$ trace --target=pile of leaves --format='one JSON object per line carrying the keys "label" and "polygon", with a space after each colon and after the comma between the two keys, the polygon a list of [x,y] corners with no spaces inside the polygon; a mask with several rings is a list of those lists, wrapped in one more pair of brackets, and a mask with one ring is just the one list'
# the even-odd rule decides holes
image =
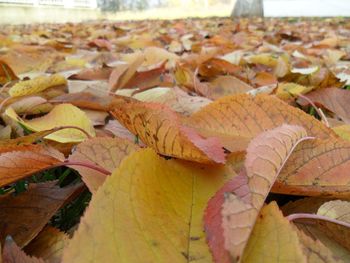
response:
{"label": "pile of leaves", "polygon": [[1,115],[0,142],[0,236],[2,261],[30,263],[115,262],[350,262],[350,89],[350,20],[338,18],[330,19],[267,19],[235,20],[210,18],[169,21],[152,21],[115,23],[104,21],[97,22],[14,26],[2,26],[0,33],[0,111]]}

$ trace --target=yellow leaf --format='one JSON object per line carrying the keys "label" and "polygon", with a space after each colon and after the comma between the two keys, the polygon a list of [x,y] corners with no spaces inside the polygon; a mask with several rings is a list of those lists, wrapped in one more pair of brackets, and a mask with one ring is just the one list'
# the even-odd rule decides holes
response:
{"label": "yellow leaf", "polygon": [[174,262],[178,263],[191,261],[195,262],[210,262],[212,258],[205,240],[202,220],[203,212],[209,199],[224,182],[235,173],[222,166],[213,167],[196,165],[176,160],[166,160],[156,154],[153,150],[148,148],[134,153],[122,161],[120,165],[98,190],[93,197],[89,207],[82,220],[76,233],[64,252],[63,259],[64,263],[95,262],[124,262],[129,263],[138,262]]}
{"label": "yellow leaf", "polygon": [[243,255],[242,262],[247,263],[251,262],[256,263],[259,258],[259,262],[278,263],[284,262],[295,263],[307,263],[306,258],[303,252],[302,247],[297,234],[287,219],[283,217],[276,203],[272,202],[261,210],[260,216],[258,218],[247,246]]}
{"label": "yellow leaf", "polygon": [[332,128],[335,133],[339,135],[342,138],[346,140],[350,141],[350,125],[339,125],[341,126],[337,126]]}
{"label": "yellow leaf", "polygon": [[[12,108],[8,108],[5,112],[5,115],[18,122],[30,130],[39,132],[40,131],[48,130],[56,127],[65,126],[73,126],[78,127],[86,131],[90,136],[95,136],[95,131],[92,124],[90,120],[83,111],[76,107],[70,104],[61,104],[56,106],[46,115],[42,117],[37,118],[30,120],[24,120],[19,117]],[[63,143],[74,142],[79,142],[83,141],[87,137],[84,133],[76,129],[65,129],[52,133],[44,138],[48,139]]]}
{"label": "yellow leaf", "polygon": [[10,88],[9,93],[11,97],[14,97],[28,95],[38,93],[42,91],[55,86],[66,85],[67,83],[66,79],[62,76],[58,74],[53,74],[55,75],[47,76],[40,76],[30,80],[21,81],[16,84],[12,87]]}
{"label": "yellow leaf", "polygon": [[312,87],[308,87],[300,85],[296,83],[281,83],[278,85],[277,92],[277,96],[282,99],[287,99],[292,97],[296,97],[300,94],[304,94],[312,90],[314,88]]}

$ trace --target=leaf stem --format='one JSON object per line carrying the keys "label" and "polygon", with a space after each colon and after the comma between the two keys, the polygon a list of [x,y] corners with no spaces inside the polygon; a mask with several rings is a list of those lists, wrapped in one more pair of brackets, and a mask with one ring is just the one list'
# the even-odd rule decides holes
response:
{"label": "leaf stem", "polygon": [[107,170],[99,166],[92,163],[81,162],[77,161],[71,161],[67,159],[60,165],[69,166],[80,166],[92,169],[97,171],[105,175],[110,175],[111,173]]}

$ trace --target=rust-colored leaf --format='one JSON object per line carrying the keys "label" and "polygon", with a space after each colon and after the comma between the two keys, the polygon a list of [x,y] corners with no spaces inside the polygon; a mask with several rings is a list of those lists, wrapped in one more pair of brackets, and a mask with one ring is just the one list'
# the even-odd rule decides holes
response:
{"label": "rust-colored leaf", "polygon": [[18,78],[9,65],[5,62],[0,60],[0,85],[3,85],[14,80],[18,80]]}
{"label": "rust-colored leaf", "polygon": [[17,181],[21,179],[25,178],[33,174],[59,164],[63,162],[64,158],[63,154],[54,149],[50,147],[45,146],[38,144],[40,145],[28,145],[16,146],[10,147],[0,153],[0,187],[4,186]]}

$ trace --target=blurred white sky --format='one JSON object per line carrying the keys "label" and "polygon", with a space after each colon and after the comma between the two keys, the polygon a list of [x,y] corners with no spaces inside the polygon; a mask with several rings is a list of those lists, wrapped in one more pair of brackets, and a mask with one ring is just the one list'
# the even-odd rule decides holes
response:
{"label": "blurred white sky", "polygon": [[[193,17],[229,16],[233,7],[235,0],[149,0],[148,3],[153,6],[160,1],[170,3],[167,7],[163,7],[159,9],[151,8],[144,11],[133,11],[121,12],[110,14],[101,13],[96,9],[92,8],[96,6],[95,0],[0,0],[0,23],[7,23],[16,24],[42,22],[40,23],[55,22],[78,22],[86,20],[104,19],[123,20],[148,19],[169,19]],[[337,16],[350,17],[350,0],[264,0],[264,12],[266,17],[286,17],[315,16]],[[74,6],[85,5],[86,9],[73,9]],[[21,4],[13,5],[17,2],[21,2]],[[122,0],[125,1],[135,1],[133,0]],[[95,5],[90,3],[95,1]]]}

